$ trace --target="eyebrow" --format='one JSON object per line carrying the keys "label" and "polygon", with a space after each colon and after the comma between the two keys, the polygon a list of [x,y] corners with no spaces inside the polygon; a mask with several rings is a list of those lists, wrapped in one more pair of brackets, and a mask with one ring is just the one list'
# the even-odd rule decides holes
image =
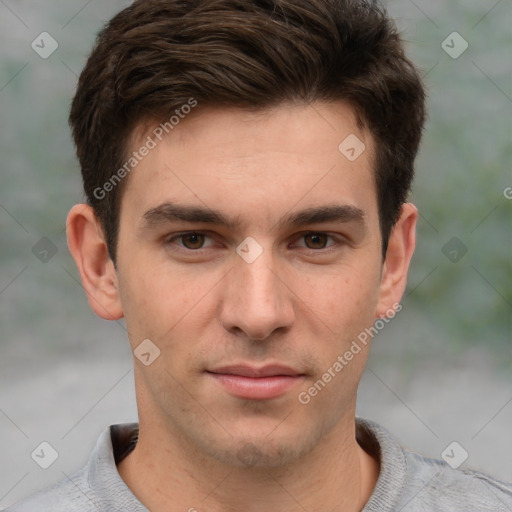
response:
{"label": "eyebrow", "polygon": [[220,212],[212,210],[206,207],[201,207],[186,205],[181,205],[169,202],[165,202],[145,212],[142,217],[143,221],[143,226],[152,226],[164,223],[179,221],[194,223],[204,223],[208,224],[221,225],[233,230],[240,226],[240,219],[231,219]]}
{"label": "eyebrow", "polygon": [[[240,217],[230,218],[220,212],[209,208],[165,202],[145,212],[142,217],[142,227],[151,227],[165,223],[180,221],[192,223],[212,224],[225,227],[231,230],[239,229],[242,224]],[[363,210],[352,205],[343,205],[333,204],[309,208],[294,212],[288,213],[275,224],[280,228],[287,226],[296,226],[332,222],[343,223],[354,222],[366,225],[366,216]]]}

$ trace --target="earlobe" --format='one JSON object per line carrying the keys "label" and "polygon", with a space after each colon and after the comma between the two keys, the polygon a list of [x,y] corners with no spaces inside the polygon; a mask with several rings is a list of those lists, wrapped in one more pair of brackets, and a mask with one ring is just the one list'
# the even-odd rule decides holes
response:
{"label": "earlobe", "polygon": [[109,256],[101,226],[91,206],[84,204],[75,204],[67,216],[67,234],[68,246],[77,266],[91,307],[96,314],[102,318],[109,320],[116,320],[123,317],[123,313],[118,288],[117,275],[112,261]]}
{"label": "earlobe", "polygon": [[386,256],[383,267],[378,306],[377,305],[376,317],[383,317],[389,315],[391,311],[394,311],[402,298],[406,285],[409,266],[415,247],[415,235],[418,212],[415,206],[411,203],[405,203],[402,207],[401,214],[390,235]]}

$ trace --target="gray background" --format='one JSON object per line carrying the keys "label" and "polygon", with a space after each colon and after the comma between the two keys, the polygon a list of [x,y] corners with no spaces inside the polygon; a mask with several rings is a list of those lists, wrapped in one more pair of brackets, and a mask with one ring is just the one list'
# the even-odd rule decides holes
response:
{"label": "gray background", "polygon": [[[397,0],[386,3],[407,40],[407,51],[421,69],[428,88],[430,118],[418,162],[414,201],[420,209],[418,244],[401,313],[378,335],[360,389],[358,414],[381,422],[409,448],[437,458],[455,440],[470,454],[464,465],[486,471],[504,480],[512,481],[512,348],[510,344],[512,293],[510,283],[512,238],[510,226],[512,203],[505,195],[512,185],[511,166],[512,73],[511,48],[512,1],[478,0],[459,2]],[[35,490],[63,478],[83,465],[100,432],[109,424],[137,420],[133,386],[132,362],[123,322],[107,322],[93,316],[65,241],[65,217],[72,204],[83,201],[80,178],[67,125],[67,113],[78,75],[100,26],[129,1],[72,0],[47,2],[0,0],[0,166],[1,172],[0,207],[0,507],[4,507]],[[42,441],[48,441],[60,456],[47,470],[41,469],[29,456]],[[42,59],[30,46],[42,31],[48,31],[60,46],[48,59]],[[457,58],[450,57],[441,44],[455,30],[468,42],[468,49]],[[446,43],[456,52],[462,46],[451,36]]]}

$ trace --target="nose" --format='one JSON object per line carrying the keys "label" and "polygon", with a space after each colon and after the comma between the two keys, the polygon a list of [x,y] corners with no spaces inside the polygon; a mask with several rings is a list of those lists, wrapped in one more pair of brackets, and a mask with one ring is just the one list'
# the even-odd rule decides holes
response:
{"label": "nose", "polygon": [[228,332],[239,335],[243,333],[247,338],[253,341],[261,341],[267,339],[277,332],[287,331],[293,323],[295,316],[293,304],[293,294],[286,284],[284,277],[277,268],[273,260],[272,251],[268,248],[254,261],[250,264],[237,255],[234,266],[227,276],[227,284],[224,291],[220,314],[221,323]]}

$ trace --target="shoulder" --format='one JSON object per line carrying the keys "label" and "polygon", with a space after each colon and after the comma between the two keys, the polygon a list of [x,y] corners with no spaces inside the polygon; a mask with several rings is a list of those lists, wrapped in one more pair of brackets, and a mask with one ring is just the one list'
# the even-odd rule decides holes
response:
{"label": "shoulder", "polygon": [[67,478],[22,500],[6,509],[5,512],[56,512],[60,511],[73,512],[97,512],[98,510],[91,496],[90,490],[87,481],[86,469],[85,468],[76,472]]}
{"label": "shoulder", "polygon": [[489,475],[474,470],[463,468],[452,469],[445,461],[425,457],[408,450],[404,450],[406,465],[406,483],[402,500],[404,510],[431,510],[451,512],[461,510],[479,512],[512,512],[512,484],[503,482]]}
{"label": "shoulder", "polygon": [[461,467],[454,469],[444,461],[426,457],[402,447],[398,441],[383,427],[372,421],[356,417],[357,438],[360,445],[380,461],[380,474],[372,495],[363,512],[389,512],[393,511],[414,512],[512,512],[512,484],[503,482],[487,474]]}
{"label": "shoulder", "polygon": [[138,424],[121,424],[108,427],[101,433],[85,467],[51,486],[36,493],[6,509],[6,512],[97,512],[111,510],[123,510],[137,512],[146,512],[146,510],[135,497],[122,479],[117,470],[116,461],[121,459],[132,449],[138,433]]}

